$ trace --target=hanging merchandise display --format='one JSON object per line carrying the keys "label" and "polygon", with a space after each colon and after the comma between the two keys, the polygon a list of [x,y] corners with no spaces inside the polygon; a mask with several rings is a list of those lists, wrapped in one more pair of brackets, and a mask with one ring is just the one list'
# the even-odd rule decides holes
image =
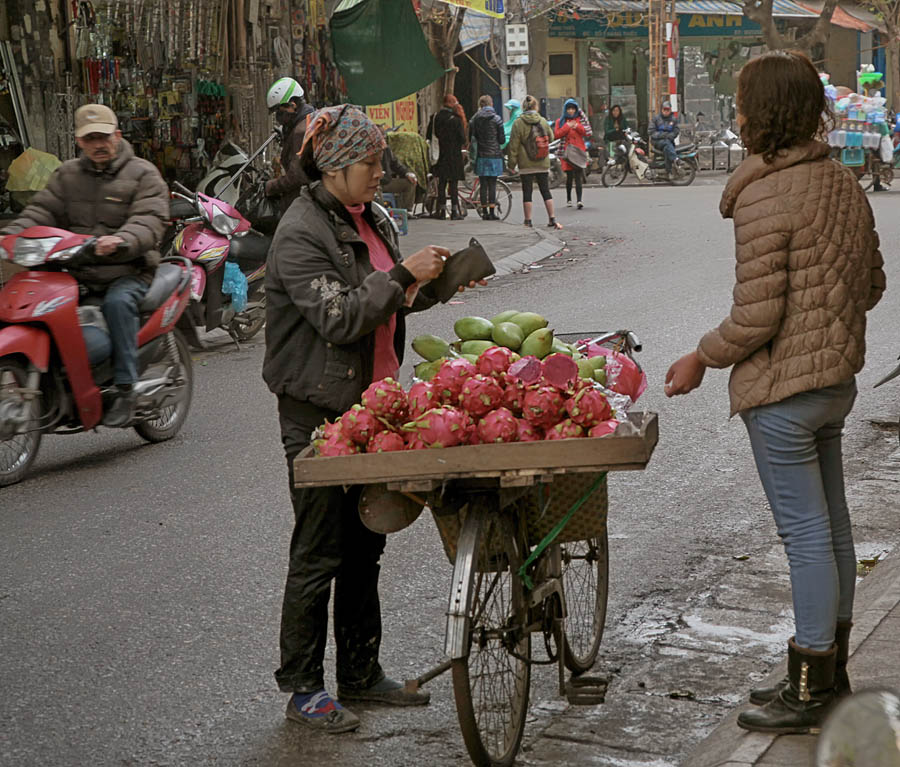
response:
{"label": "hanging merchandise display", "polygon": [[[384,104],[418,91],[444,75],[444,69],[437,61],[427,45],[421,25],[411,3],[404,0],[364,0],[346,10],[338,10],[333,14],[330,24],[334,58],[346,82],[348,99],[353,103],[364,105]],[[389,38],[392,43],[389,47],[380,43]]]}

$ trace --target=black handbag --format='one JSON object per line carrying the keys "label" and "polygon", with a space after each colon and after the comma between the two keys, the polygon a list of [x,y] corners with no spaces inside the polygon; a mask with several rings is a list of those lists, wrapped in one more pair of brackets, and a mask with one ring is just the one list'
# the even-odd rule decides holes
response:
{"label": "black handbag", "polygon": [[238,205],[238,209],[251,223],[253,228],[264,234],[273,234],[280,220],[280,211],[276,201],[265,194],[266,182],[259,182]]}

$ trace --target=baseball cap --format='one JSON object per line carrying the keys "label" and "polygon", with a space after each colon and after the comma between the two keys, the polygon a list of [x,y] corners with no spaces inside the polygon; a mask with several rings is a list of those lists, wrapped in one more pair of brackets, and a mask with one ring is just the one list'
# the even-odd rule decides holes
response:
{"label": "baseball cap", "polygon": [[118,126],[117,118],[114,112],[106,106],[99,104],[88,104],[79,108],[75,113],[74,119],[75,125],[75,137],[80,138],[92,133],[112,134],[117,130]]}
{"label": "baseball cap", "polygon": [[670,101],[666,100],[662,102],[662,104],[661,108],[666,109],[666,108],[671,109],[672,105]]}

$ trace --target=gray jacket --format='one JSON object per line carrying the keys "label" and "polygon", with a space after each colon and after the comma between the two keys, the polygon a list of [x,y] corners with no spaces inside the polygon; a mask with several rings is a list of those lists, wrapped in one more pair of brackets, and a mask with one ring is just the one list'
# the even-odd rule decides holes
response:
{"label": "gray jacket", "polygon": [[677,115],[671,114],[667,117],[659,113],[653,117],[650,127],[650,138],[652,142],[657,143],[662,141],[673,140],[678,136],[680,131],[678,123],[679,121]]}
{"label": "gray jacket", "polygon": [[356,404],[372,380],[374,361],[374,331],[396,313],[395,351],[402,362],[405,340],[405,314],[430,308],[436,301],[423,287],[411,309],[404,308],[406,290],[415,282],[411,273],[402,266],[396,231],[390,219],[380,208],[366,205],[365,218],[384,240],[397,266],[388,272],[375,271],[371,265],[368,250],[343,205],[318,182],[304,188],[281,219],[268,256],[266,280],[267,311],[266,342],[263,377],[272,392],[334,411],[343,411]]}

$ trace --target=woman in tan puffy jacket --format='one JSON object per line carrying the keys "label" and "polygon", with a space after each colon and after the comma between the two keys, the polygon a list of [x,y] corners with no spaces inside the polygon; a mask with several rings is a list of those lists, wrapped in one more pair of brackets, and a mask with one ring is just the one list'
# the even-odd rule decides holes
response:
{"label": "woman in tan puffy jacket", "polygon": [[801,54],[775,51],[748,63],[740,72],[737,98],[741,136],[751,154],[728,182],[719,207],[723,216],[735,220],[736,280],[730,316],[702,338],[697,349],[674,363],[666,376],[666,395],[686,394],[700,385],[706,368],[732,368],[729,389],[732,415],[739,414],[747,426],[758,471],[790,563],[795,633],[788,646],[788,675],[777,686],[752,691],[750,700],[762,707],[740,714],[738,724],[745,729],[777,733],[803,733],[819,726],[836,698],[851,693],[846,669],[857,566],[842,475],[841,431],[856,397],[855,375],[864,364],[866,314],[879,300],[886,285],[872,211],[854,175],[829,157],[829,146],[819,141],[829,109],[821,81],[809,60]]}

